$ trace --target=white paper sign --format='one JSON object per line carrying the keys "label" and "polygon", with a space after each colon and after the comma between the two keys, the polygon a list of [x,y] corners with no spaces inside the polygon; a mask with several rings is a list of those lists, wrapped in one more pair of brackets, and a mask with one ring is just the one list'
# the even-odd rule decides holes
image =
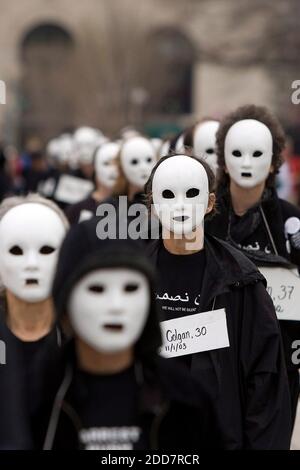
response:
{"label": "white paper sign", "polygon": [[267,290],[273,301],[278,320],[295,320],[300,321],[300,280],[297,269],[290,269],[279,267],[263,267],[259,269],[265,277],[267,281]]}
{"label": "white paper sign", "polygon": [[41,182],[38,186],[38,192],[44,196],[47,197],[51,197],[54,191],[56,183],[56,180],[53,178],[49,178],[46,180]]}
{"label": "white paper sign", "polygon": [[81,210],[79,218],[78,223],[86,221],[92,218],[93,216],[94,215],[92,211],[85,210]]}
{"label": "white paper sign", "polygon": [[160,323],[162,335],[163,345],[160,351],[161,356],[168,358],[181,356],[211,350],[229,347],[229,340],[227,326],[225,308],[201,313],[164,321]]}
{"label": "white paper sign", "polygon": [[91,181],[69,175],[62,175],[59,180],[55,193],[55,199],[58,201],[70,204],[74,204],[86,198],[89,194],[95,187]]}

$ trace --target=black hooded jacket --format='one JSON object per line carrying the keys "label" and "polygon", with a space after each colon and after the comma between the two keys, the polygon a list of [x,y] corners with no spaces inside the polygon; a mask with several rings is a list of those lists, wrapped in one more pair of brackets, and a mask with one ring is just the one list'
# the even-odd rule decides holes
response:
{"label": "black hooded jacket", "polygon": [[[180,368],[157,356],[150,361],[136,360],[134,365],[138,384],[138,422],[146,437],[147,443],[147,449],[158,450],[185,450],[197,451],[210,448],[220,448],[219,435],[214,423],[212,407],[209,398],[203,390],[200,400],[202,405],[199,408],[199,390],[184,369]],[[80,373],[72,340],[64,349],[65,354],[61,365],[64,365],[63,373],[53,405],[51,416],[47,426],[43,450],[50,450],[83,449],[78,436],[83,427],[78,409],[85,400],[89,400],[88,390],[78,377]],[[41,421],[45,428],[45,415]],[[102,397],[98,396],[100,402]],[[121,395],[122,390],[118,390]]]}
{"label": "black hooded jacket", "polygon": [[[145,247],[143,243],[131,240],[99,240],[96,235],[97,218],[72,227],[62,245],[53,288],[53,297],[58,317],[62,319],[67,312],[67,304],[69,296],[74,286],[81,277],[95,269],[110,267],[135,269],[144,274],[148,279],[151,295],[149,312],[145,327],[135,346],[134,365],[141,372],[136,380],[138,385],[138,397],[139,423],[146,436],[149,447],[156,449],[200,449],[218,445],[218,436],[214,427],[215,421],[210,400],[204,388],[195,387],[194,383],[189,374],[158,356],[157,352],[161,342],[161,334],[155,306],[154,284],[155,280],[153,267],[145,255]],[[62,371],[57,371],[61,379],[53,405],[52,412],[44,445],[44,449],[80,448],[78,434],[82,426],[77,404],[86,398],[86,390],[81,388],[79,398],[76,383],[79,370],[72,340],[66,347],[62,361]],[[46,418],[41,415],[41,423]],[[57,384],[57,376],[53,379]]]}
{"label": "black hooded jacket", "polygon": [[[225,308],[230,347],[222,349],[193,354],[191,361],[191,374],[210,396],[214,405],[218,427],[221,435],[222,449],[289,449],[291,434],[290,401],[287,377],[278,324],[271,299],[265,289],[265,280],[253,263],[238,251],[226,243],[211,236],[205,236],[206,266],[201,293],[199,311],[205,312],[214,309]],[[162,241],[158,240],[148,246],[149,255],[157,265],[158,254]]]}
{"label": "black hooded jacket", "polygon": [[[227,190],[223,188],[218,196],[218,213],[210,220],[205,224],[205,230],[209,233],[228,242],[240,250],[259,267],[262,266],[284,266],[289,267],[291,263],[295,265],[300,269],[300,250],[291,246],[291,253],[287,252],[285,233],[285,223],[289,218],[294,217],[300,219],[300,209],[286,201],[278,198],[275,190],[269,189],[265,191],[261,203],[251,209],[242,218],[237,218],[233,213],[230,196]],[[288,371],[297,373],[298,366],[293,364],[291,360],[293,351],[292,347],[292,343],[300,338],[300,322],[283,320],[280,324],[286,361]],[[246,247],[250,245],[255,246],[256,242],[260,245],[261,251],[242,249],[241,246]],[[267,254],[262,250],[264,243],[261,242],[263,236],[267,242],[271,252]],[[274,254],[274,249],[267,230],[266,224],[268,225],[278,255]],[[264,215],[266,222],[263,220]]]}

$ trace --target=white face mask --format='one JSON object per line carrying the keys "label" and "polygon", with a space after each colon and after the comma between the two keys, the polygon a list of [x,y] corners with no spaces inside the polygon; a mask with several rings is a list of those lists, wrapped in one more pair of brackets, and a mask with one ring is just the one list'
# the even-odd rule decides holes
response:
{"label": "white face mask", "polygon": [[130,139],[123,144],[121,155],[121,164],[125,175],[129,183],[142,189],[150,176],[151,171],[156,162],[155,150],[151,143],[147,139],[138,136]]}
{"label": "white face mask", "polygon": [[250,119],[246,119],[237,122],[231,127],[226,135],[224,149],[226,167],[230,177],[239,186],[245,188],[252,188],[265,181],[269,175],[272,162],[273,148],[273,141],[271,132],[266,125],[256,120]]}
{"label": "white face mask", "polygon": [[209,194],[208,178],[205,170],[201,163],[196,160],[184,155],[169,158],[159,165],[154,175],[152,186],[152,193],[155,210],[161,222],[162,226],[172,233],[189,235],[194,228],[201,225],[208,206]]}
{"label": "white face mask", "polygon": [[120,268],[103,268],[91,272],[84,276],[74,287],[69,300],[68,309],[70,320],[76,334],[90,346],[100,352],[109,353],[120,352],[133,346],[139,338],[145,326],[150,306],[150,292],[147,279],[143,274],[132,269]]}
{"label": "white face mask", "polygon": [[0,223],[0,275],[5,288],[12,292],[18,298],[31,303],[39,302],[49,298],[59,249],[65,234],[66,230],[60,217],[50,208],[38,203],[25,203],[21,205],[11,209],[6,213]]}
{"label": "white face mask", "polygon": [[117,180],[118,176],[118,169],[116,163],[116,158],[120,148],[118,144],[111,142],[103,145],[97,152],[95,158],[95,169],[97,178],[100,183],[104,186],[108,188],[112,188],[115,184]]}
{"label": "white face mask", "polygon": [[193,146],[196,156],[203,157],[211,167],[215,174],[216,174],[218,167],[216,149],[216,134],[220,125],[218,121],[209,121],[198,124],[195,129],[194,133],[193,142]]}
{"label": "white face mask", "polygon": [[80,164],[93,164],[93,155],[96,148],[99,143],[99,135],[95,129],[86,127],[78,128],[74,135],[74,143],[77,155],[77,159]]}
{"label": "white face mask", "polygon": [[63,134],[59,139],[59,155],[58,153],[59,158],[59,162],[62,164],[67,164],[72,159],[73,147],[73,140],[71,136],[67,134]]}

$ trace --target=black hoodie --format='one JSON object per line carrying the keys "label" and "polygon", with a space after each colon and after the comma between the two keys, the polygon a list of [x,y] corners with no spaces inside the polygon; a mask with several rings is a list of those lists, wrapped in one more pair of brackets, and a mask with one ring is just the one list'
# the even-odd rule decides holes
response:
{"label": "black hoodie", "polygon": [[[287,377],[278,324],[275,314],[273,304],[265,289],[265,280],[253,263],[238,251],[226,243],[211,236],[205,236],[206,265],[200,298],[199,313],[213,309],[225,308],[230,347],[192,354],[190,369],[192,375],[211,397],[217,418],[217,424],[221,433],[222,447],[226,449],[289,449],[291,434],[290,401]],[[148,246],[149,255],[157,265],[158,253],[163,241],[159,240]]]}
{"label": "black hoodie", "polygon": [[[110,267],[125,267],[137,270],[147,277],[151,292],[151,299],[147,322],[135,348],[134,368],[140,370],[136,382],[138,393],[137,404],[139,424],[146,437],[147,447],[155,449],[189,449],[198,450],[210,446],[219,446],[217,433],[214,427],[213,411],[205,390],[195,386],[189,374],[158,356],[157,351],[161,343],[161,334],[155,307],[154,282],[154,270],[146,256],[144,244],[137,241],[128,240],[99,240],[96,235],[97,220],[93,219],[72,227],[62,245],[53,288],[53,297],[57,313],[60,319],[67,313],[67,302],[73,287],[82,276],[95,269]],[[79,409],[82,401],[88,392],[81,383],[79,393],[77,388],[79,370],[72,340],[66,348],[62,363],[63,369],[61,381],[53,407],[44,446],[45,449],[56,448],[80,448],[79,433],[82,428],[82,422]]]}

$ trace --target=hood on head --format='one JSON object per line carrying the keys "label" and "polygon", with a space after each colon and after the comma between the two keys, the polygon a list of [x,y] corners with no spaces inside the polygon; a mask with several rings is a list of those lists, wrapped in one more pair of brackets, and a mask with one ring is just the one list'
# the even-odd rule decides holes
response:
{"label": "hood on head", "polygon": [[148,280],[151,296],[148,318],[141,336],[136,345],[136,354],[140,356],[157,355],[157,350],[161,344],[161,337],[159,323],[155,305],[155,273],[154,268],[145,253],[145,246],[143,242],[139,240],[125,239],[111,239],[101,240],[97,237],[96,230],[98,219],[94,218],[73,226],[68,233],[64,240],[60,250],[57,267],[54,279],[52,293],[57,316],[60,321],[67,312],[67,304],[72,290],[77,282],[85,275],[94,270],[104,268],[125,268],[134,269],[145,275]]}

